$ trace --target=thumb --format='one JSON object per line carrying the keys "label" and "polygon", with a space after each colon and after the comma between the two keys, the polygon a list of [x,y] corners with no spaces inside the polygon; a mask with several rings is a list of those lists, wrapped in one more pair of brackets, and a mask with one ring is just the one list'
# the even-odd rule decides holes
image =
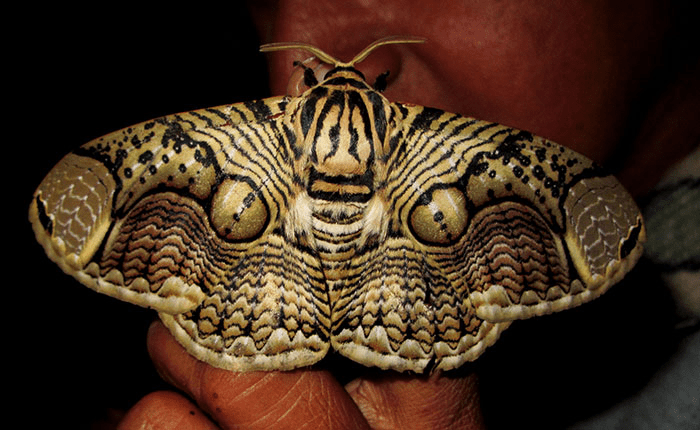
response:
{"label": "thumb", "polygon": [[389,374],[373,379],[358,378],[347,385],[346,389],[357,405],[373,429],[450,428],[450,429],[481,430],[485,428],[480,407],[477,377],[475,373],[457,376],[446,376],[440,372],[426,377]]}

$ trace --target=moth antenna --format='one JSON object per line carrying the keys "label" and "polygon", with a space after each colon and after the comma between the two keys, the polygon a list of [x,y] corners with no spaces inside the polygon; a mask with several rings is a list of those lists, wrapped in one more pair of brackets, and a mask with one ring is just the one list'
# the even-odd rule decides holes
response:
{"label": "moth antenna", "polygon": [[280,42],[276,43],[273,43],[261,45],[260,52],[268,52],[293,49],[300,49],[309,52],[323,62],[337,66],[344,64],[315,46],[306,43],[296,42]]}
{"label": "moth antenna", "polygon": [[360,62],[364,60],[372,51],[381,46],[393,44],[418,43],[423,43],[427,40],[425,38],[409,36],[389,36],[378,40],[374,42],[369,45],[353,58],[353,59],[350,63],[346,64],[351,67]]}
{"label": "moth antenna", "polygon": [[354,67],[354,65],[364,60],[372,51],[381,46],[393,44],[414,43],[423,43],[427,40],[419,37],[407,36],[390,36],[378,40],[372,43],[365,48],[349,62],[343,62],[335,58],[316,47],[307,43],[297,42],[284,42],[265,44],[260,47],[260,52],[268,52],[291,49],[300,49],[308,52],[315,56],[321,61],[331,64],[335,67]]}

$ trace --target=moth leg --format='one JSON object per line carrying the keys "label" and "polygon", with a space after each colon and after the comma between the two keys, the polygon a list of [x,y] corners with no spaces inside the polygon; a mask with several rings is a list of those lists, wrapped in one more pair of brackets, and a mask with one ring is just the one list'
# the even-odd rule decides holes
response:
{"label": "moth leg", "polygon": [[387,88],[388,82],[388,77],[390,73],[388,70],[378,75],[373,86],[374,89],[379,92],[383,92]]}
{"label": "moth leg", "polygon": [[293,65],[296,67],[302,67],[303,71],[304,84],[310,88],[315,86],[319,83],[314,73],[314,70],[299,61],[294,61]]}

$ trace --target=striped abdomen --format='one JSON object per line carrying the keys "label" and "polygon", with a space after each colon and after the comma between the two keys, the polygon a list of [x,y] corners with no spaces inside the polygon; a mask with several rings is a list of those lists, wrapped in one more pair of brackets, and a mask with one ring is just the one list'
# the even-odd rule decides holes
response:
{"label": "striped abdomen", "polygon": [[366,224],[365,212],[375,194],[375,179],[378,164],[382,163],[384,141],[386,136],[388,109],[382,98],[357,77],[357,72],[340,72],[337,78],[311,92],[300,108],[297,127],[303,137],[302,152],[307,155],[305,170],[300,176],[305,177],[306,189],[312,208],[312,234],[328,281],[340,280],[352,275],[350,265],[360,247]]}

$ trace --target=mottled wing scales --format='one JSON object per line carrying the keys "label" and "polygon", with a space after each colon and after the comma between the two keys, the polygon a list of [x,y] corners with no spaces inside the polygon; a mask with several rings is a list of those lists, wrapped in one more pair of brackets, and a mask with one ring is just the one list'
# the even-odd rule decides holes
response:
{"label": "mottled wing scales", "polygon": [[[121,219],[115,222],[110,235],[105,238],[103,250],[98,258],[88,264],[95,270],[92,274],[98,283],[98,292],[103,281],[109,281],[110,285],[118,286],[111,295],[123,300],[173,313],[184,312],[191,309],[203,300],[210,285],[220,277],[227,257],[232,258],[232,250],[222,250],[216,240],[208,234],[210,230],[205,212],[192,200],[172,192],[164,192],[151,195],[142,199]],[[190,298],[187,302],[179,303],[183,298]]]}
{"label": "mottled wing scales", "polygon": [[388,238],[380,248],[365,254],[354,260],[348,272],[356,274],[343,285],[338,300],[333,307],[333,332],[332,345],[334,349],[358,362],[372,364],[382,368],[390,368],[400,370],[422,370],[430,360],[435,328],[430,304],[426,302],[426,275],[423,271],[423,256],[413,248],[411,243],[404,239]]}
{"label": "mottled wing scales", "polygon": [[237,371],[268,370],[274,369],[285,370],[312,364],[325,356],[329,343],[328,329],[330,314],[323,276],[318,260],[300,249],[289,246],[284,238],[276,234],[270,234],[258,244],[249,248],[229,269],[227,277],[209,289],[207,297],[198,308],[184,314],[175,315],[161,314],[161,319],[177,337],[194,341],[182,343],[192,355],[215,366]]}
{"label": "mottled wing scales", "polygon": [[37,238],[52,259],[61,265],[65,270],[73,271],[82,269],[97,250],[109,226],[111,219],[111,203],[116,185],[107,168],[97,160],[69,154],[60,161],[43,180],[30,207],[30,219],[37,234]]}
{"label": "mottled wing scales", "polygon": [[[30,209],[30,218],[36,235],[51,257],[67,272],[97,291],[145,306],[176,313],[190,309],[205,297],[199,285],[186,278],[164,276],[168,268],[151,266],[146,262],[154,259],[148,253],[155,249],[154,235],[161,235],[160,244],[177,239],[177,233],[172,237],[147,225],[152,221],[144,216],[134,216],[131,212],[135,205],[147,206],[150,200],[158,208],[158,197],[149,197],[141,201],[143,195],[165,187],[205,200],[217,178],[216,168],[225,163],[226,144],[231,145],[230,138],[213,134],[256,119],[255,115],[242,104],[169,116],[123,129],[89,142],[64,158],[39,186]],[[120,255],[121,260],[110,261],[110,253],[119,252],[114,246],[129,246]],[[276,99],[268,106],[271,112],[277,111],[281,99]],[[178,206],[166,207],[159,212],[171,210],[174,218],[178,215]],[[124,235],[131,235],[139,241],[126,245]],[[169,223],[166,213],[159,218],[158,212],[154,212],[154,219]]]}
{"label": "mottled wing scales", "polygon": [[337,306],[333,307],[333,349],[358,362],[386,369],[421,372],[430,367],[447,370],[458,367],[466,361],[476,359],[486,347],[494,343],[509,323],[492,324],[479,319],[469,301],[465,284],[458,279],[449,280],[436,259],[446,257],[439,255],[428,255],[411,239],[391,236],[379,246],[353,262],[358,265],[349,271],[357,274],[344,288]]}
{"label": "mottled wing scales", "polygon": [[572,282],[563,242],[551,230],[540,214],[529,206],[514,202],[505,202],[484,208],[476,214],[465,236],[464,245],[460,246],[461,264],[456,265],[472,290],[471,296],[478,309],[479,316],[490,321],[505,321],[549,313],[573,306],[572,299],[583,290],[580,281],[575,278]]}
{"label": "mottled wing scales", "polygon": [[435,335],[433,349],[436,369],[447,370],[457,368],[466,362],[476,360],[486,349],[497,341],[501,333],[510,325],[509,321],[494,323],[484,320],[478,316],[469,296],[470,289],[469,285],[455,267],[463,263],[460,257],[452,248],[434,247],[429,247],[424,250],[428,256],[427,262],[431,272],[436,273],[441,273],[445,280],[439,283],[431,282],[429,292],[434,313]]}
{"label": "mottled wing scales", "polygon": [[631,268],[639,256],[641,249],[637,244],[643,238],[644,230],[639,210],[622,185],[612,176],[583,178],[571,187],[564,205],[567,216],[567,241],[570,245],[573,262],[584,282],[590,289],[603,288],[607,284],[613,284],[619,281]]}
{"label": "mottled wing scales", "polygon": [[[508,279],[488,285],[480,285],[473,294],[475,303],[479,304],[479,316],[494,321],[519,319],[546,314],[574,307],[598,297],[623,278],[634,265],[641,254],[645,233],[640,213],[633,200],[613,176],[582,177],[567,186],[561,207],[565,222],[563,232],[550,238],[539,237],[540,247],[526,246],[550,263],[541,267],[559,275],[538,286],[529,282],[517,282],[516,274],[519,266],[517,262],[508,262],[503,266],[499,265],[498,270],[503,271]],[[523,243],[535,233],[542,233],[546,236],[546,225],[539,220],[532,219],[530,226],[540,225],[535,229],[529,228],[528,224],[512,224],[504,227],[516,228],[523,233],[517,240]]]}
{"label": "mottled wing scales", "polygon": [[230,105],[164,117],[112,133],[87,144],[65,157],[40,185],[30,208],[30,218],[37,237],[51,258],[67,272],[94,290],[143,306],[155,308],[181,344],[194,355],[220,367],[242,370],[292,368],[320,360],[328,348],[329,306],[318,259],[273,231],[281,226],[280,213],[285,211],[292,181],[289,154],[280,121],[287,99],[274,98],[255,103]]}
{"label": "mottled wing scales", "polygon": [[[432,313],[426,332],[434,333],[433,353],[437,368],[450,369],[479,356],[485,347],[493,343],[510,321],[567,309],[595,298],[620,279],[634,264],[640,255],[644,232],[641,216],[634,202],[618,182],[583,156],[546,140],[508,127],[417,106],[396,105],[404,125],[392,138],[397,145],[388,163],[387,200],[392,206],[392,224],[403,226],[400,233],[423,245],[421,266],[424,284],[419,287],[422,296],[430,297]],[[407,337],[413,335],[407,329],[403,334]]]}

